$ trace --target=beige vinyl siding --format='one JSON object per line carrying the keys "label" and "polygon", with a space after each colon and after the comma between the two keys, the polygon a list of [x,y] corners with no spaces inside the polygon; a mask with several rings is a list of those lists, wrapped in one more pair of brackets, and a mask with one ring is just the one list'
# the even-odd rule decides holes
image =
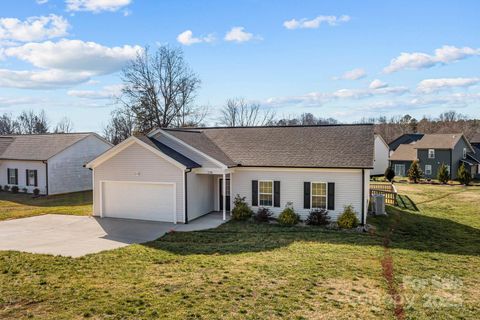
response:
{"label": "beige vinyl siding", "polygon": [[[7,178],[7,169],[18,169],[18,185],[20,192],[24,192],[21,190],[26,187],[29,190],[26,192],[32,193],[35,188],[39,189],[41,194],[46,194],[47,189],[46,186],[46,165],[41,161],[33,161],[11,160],[0,160],[0,184],[2,187],[6,185],[13,186],[13,184],[9,184]],[[26,169],[31,170],[37,170],[37,182],[38,186],[26,186]]]}
{"label": "beige vinyl siding", "polygon": [[199,164],[204,168],[219,168],[219,166],[214,162],[208,159],[197,152],[188,147],[187,147],[180,143],[165,135],[161,134],[156,136],[156,139],[162,143],[175,150],[183,155]]}
{"label": "beige vinyl siding", "polygon": [[189,221],[208,213],[214,210],[214,200],[213,195],[215,194],[214,189],[214,175],[203,174],[187,173],[187,191],[188,205],[187,209]]}
{"label": "beige vinyl siding", "polygon": [[[232,197],[238,194],[246,197],[247,202],[251,207],[252,187],[252,180],[267,180],[280,181],[280,207],[274,207],[270,208],[276,216],[283,210],[287,202],[293,202],[294,209],[304,220],[308,215],[310,209],[304,209],[304,182],[335,182],[335,210],[330,212],[332,219],[336,220],[339,215],[343,212],[344,206],[351,204],[357,212],[359,221],[361,219],[362,205],[362,169],[303,169],[249,168],[237,168],[232,175]],[[365,170],[365,186],[368,186],[368,180],[369,170]],[[368,188],[364,190],[368,194]],[[256,211],[258,207],[252,207]]]}
{"label": "beige vinyl siding", "polygon": [[184,222],[184,216],[183,179],[184,171],[157,155],[136,143],[134,143],[94,169],[94,215],[100,216],[100,205],[101,205],[99,188],[100,186],[100,181],[132,181],[155,182],[171,182],[176,184],[176,213],[178,222]]}

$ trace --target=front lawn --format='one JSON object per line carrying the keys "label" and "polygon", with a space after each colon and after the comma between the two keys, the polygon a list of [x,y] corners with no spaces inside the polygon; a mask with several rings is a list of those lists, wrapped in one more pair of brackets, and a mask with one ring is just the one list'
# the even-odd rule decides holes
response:
{"label": "front lawn", "polygon": [[475,319],[480,312],[480,278],[477,273],[480,268],[480,229],[478,205],[480,198],[480,188],[398,185],[399,191],[408,195],[420,211],[390,209],[390,216],[369,219],[378,228],[375,233],[349,233],[302,227],[288,228],[244,222],[230,222],[216,229],[189,233],[173,233],[145,245],[134,245],[77,259],[13,252],[0,252],[0,318],[70,318],[119,319],[127,318],[214,319],[272,319],[276,318],[303,319],[411,319],[456,318]]}
{"label": "front lawn", "polygon": [[60,195],[48,196],[47,197],[43,196],[35,198],[30,194],[20,193],[15,194],[2,191],[0,194],[0,221],[4,220],[27,217],[46,214],[91,215],[92,207],[92,192],[90,191],[72,193]]}

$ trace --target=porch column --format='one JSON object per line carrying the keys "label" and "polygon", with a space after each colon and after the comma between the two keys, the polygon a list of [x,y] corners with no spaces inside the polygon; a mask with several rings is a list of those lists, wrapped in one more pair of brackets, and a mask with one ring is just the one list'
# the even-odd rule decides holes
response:
{"label": "porch column", "polygon": [[223,220],[226,220],[226,175],[227,174],[223,173],[222,188],[223,197],[222,195],[223,208]]}

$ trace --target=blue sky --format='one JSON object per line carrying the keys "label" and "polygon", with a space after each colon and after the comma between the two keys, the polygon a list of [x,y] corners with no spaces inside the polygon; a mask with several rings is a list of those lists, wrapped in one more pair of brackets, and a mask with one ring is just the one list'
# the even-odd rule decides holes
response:
{"label": "blue sky", "polygon": [[436,116],[445,110],[455,110],[473,117],[480,118],[480,18],[480,1],[418,1],[408,4],[404,1],[271,1],[264,0],[220,1],[60,0],[17,0],[0,2],[0,111],[15,114],[24,109],[45,110],[53,124],[64,116],[71,117],[78,131],[100,131],[114,106],[111,97],[119,93],[121,83],[118,71],[144,45],[168,44],[182,47],[188,62],[203,82],[196,102],[210,108],[209,124],[215,124],[218,110],[229,97],[241,97],[275,110],[278,116],[294,116],[308,111],[320,117],[334,117],[343,122],[350,122],[365,117],[385,115],[390,116],[408,113],[415,117]]}

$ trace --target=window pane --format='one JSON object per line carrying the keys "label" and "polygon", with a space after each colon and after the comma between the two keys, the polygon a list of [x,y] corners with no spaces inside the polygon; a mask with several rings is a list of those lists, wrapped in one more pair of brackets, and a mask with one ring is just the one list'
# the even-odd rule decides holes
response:
{"label": "window pane", "polygon": [[260,194],[259,198],[260,198],[259,204],[261,205],[259,206],[271,206],[272,204],[272,195],[270,194]]}
{"label": "window pane", "polygon": [[312,207],[315,208],[326,208],[326,197],[324,196],[312,196]]}
{"label": "window pane", "polygon": [[326,184],[324,183],[312,183],[312,196],[325,196],[326,194]]}
{"label": "window pane", "polygon": [[272,193],[273,186],[271,181],[260,181],[259,186],[259,192],[262,193]]}

